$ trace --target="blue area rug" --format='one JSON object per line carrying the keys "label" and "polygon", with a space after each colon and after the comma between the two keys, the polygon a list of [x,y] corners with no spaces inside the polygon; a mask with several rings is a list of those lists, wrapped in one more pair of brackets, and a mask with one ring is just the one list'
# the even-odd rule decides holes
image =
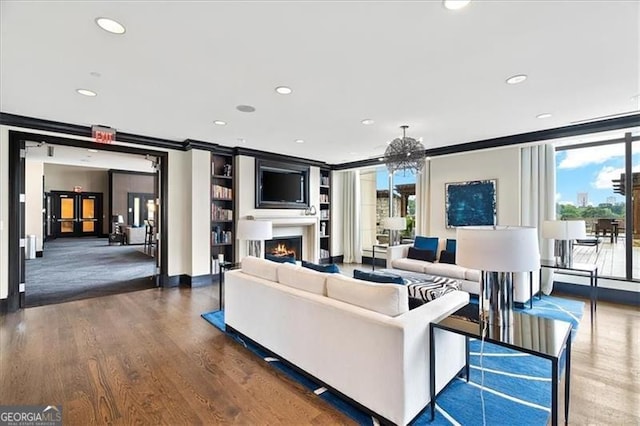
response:
{"label": "blue area rug", "polygon": [[[479,340],[471,340],[470,345],[470,382],[460,378],[455,379],[437,398],[435,421],[430,421],[430,409],[425,410],[412,424],[416,425],[473,425],[494,424],[546,425],[550,415],[551,399],[551,361],[487,343],[483,345]],[[258,356],[329,403],[336,409],[342,412],[362,425],[374,425],[373,418],[287,366],[261,349],[234,336],[230,335]],[[573,323],[573,338],[583,314],[584,303],[552,296],[543,296],[541,300],[535,299],[533,309],[518,310],[524,313],[562,320]],[[203,318],[222,331],[225,332],[224,311],[216,311],[202,314]],[[484,402],[484,422],[483,419],[483,400]],[[484,372],[484,388],[482,385]]]}

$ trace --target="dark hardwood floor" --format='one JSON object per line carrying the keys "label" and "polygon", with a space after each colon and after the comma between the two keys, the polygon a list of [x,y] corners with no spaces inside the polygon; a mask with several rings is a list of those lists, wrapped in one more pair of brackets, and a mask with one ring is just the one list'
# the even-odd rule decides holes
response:
{"label": "dark hardwood floor", "polygon": [[[228,423],[251,424],[352,424],[351,420],[334,410],[314,395],[283,376],[202,319],[199,314],[218,308],[217,286],[192,289],[154,289],[33,308],[0,317],[0,405],[29,404],[63,405],[64,424],[213,424]],[[601,303],[592,329],[587,308],[574,346],[570,424],[640,424],[640,314],[637,308]]]}

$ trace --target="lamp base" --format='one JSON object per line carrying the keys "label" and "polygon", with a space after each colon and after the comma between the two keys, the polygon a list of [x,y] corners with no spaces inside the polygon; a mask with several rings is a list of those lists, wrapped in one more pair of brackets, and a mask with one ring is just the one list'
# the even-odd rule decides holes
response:
{"label": "lamp base", "polygon": [[573,240],[555,240],[554,247],[554,257],[555,255],[556,266],[567,268],[571,268],[573,265]]}
{"label": "lamp base", "polygon": [[487,323],[491,327],[509,328],[513,326],[513,274],[509,272],[497,272],[483,271],[481,280],[480,303],[480,317],[482,321]]}
{"label": "lamp base", "polygon": [[261,241],[259,240],[249,240],[247,241],[248,251],[248,255],[250,256],[259,257],[257,258],[262,257],[261,250]]}

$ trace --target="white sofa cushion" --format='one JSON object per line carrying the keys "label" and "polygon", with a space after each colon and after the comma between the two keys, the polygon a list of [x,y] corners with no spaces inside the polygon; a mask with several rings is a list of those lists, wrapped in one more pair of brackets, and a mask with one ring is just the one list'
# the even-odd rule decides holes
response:
{"label": "white sofa cushion", "polygon": [[246,273],[253,276],[276,282],[277,280],[277,267],[281,264],[264,259],[251,256],[247,256],[242,259],[241,265],[241,269]]}
{"label": "white sofa cushion", "polygon": [[408,303],[408,291],[405,285],[369,283],[344,276],[336,274],[331,274],[327,279],[327,297],[338,300],[393,317],[403,314],[409,310]]}
{"label": "white sofa cushion", "polygon": [[422,273],[424,272],[425,264],[431,264],[425,261],[413,259],[409,259],[405,257],[404,258],[400,258],[392,260],[391,264],[394,269],[399,269]]}
{"label": "white sofa cushion", "polygon": [[466,269],[464,274],[466,280],[479,282],[480,280],[481,271],[473,269]]}
{"label": "white sofa cushion", "polygon": [[326,280],[327,274],[316,271],[289,263],[278,264],[277,271],[278,282],[281,284],[320,295],[326,296]]}
{"label": "white sofa cushion", "polygon": [[467,269],[458,265],[442,263],[433,263],[423,262],[424,273],[435,275],[452,278],[459,279],[465,279],[465,272]]}

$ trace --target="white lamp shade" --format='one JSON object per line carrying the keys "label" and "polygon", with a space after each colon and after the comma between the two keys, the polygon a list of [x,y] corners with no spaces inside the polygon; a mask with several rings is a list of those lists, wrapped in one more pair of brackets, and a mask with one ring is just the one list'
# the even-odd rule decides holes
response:
{"label": "white lamp shade", "polygon": [[238,240],[248,240],[252,241],[257,240],[268,240],[273,238],[272,229],[272,222],[264,220],[250,220],[242,219],[238,220],[236,236]]}
{"label": "white lamp shade", "polygon": [[540,269],[540,259],[537,228],[533,227],[491,226],[477,226],[472,227],[457,227],[456,263],[462,266],[479,270],[497,272],[526,272]]}
{"label": "white lamp shade", "polygon": [[567,240],[582,239],[586,238],[586,222],[583,220],[570,220],[566,221],[556,220],[548,220],[543,222],[542,234],[543,238],[561,240]]}
{"label": "white lamp shade", "polygon": [[381,220],[381,225],[383,229],[394,230],[405,230],[407,226],[405,217],[386,217]]}

